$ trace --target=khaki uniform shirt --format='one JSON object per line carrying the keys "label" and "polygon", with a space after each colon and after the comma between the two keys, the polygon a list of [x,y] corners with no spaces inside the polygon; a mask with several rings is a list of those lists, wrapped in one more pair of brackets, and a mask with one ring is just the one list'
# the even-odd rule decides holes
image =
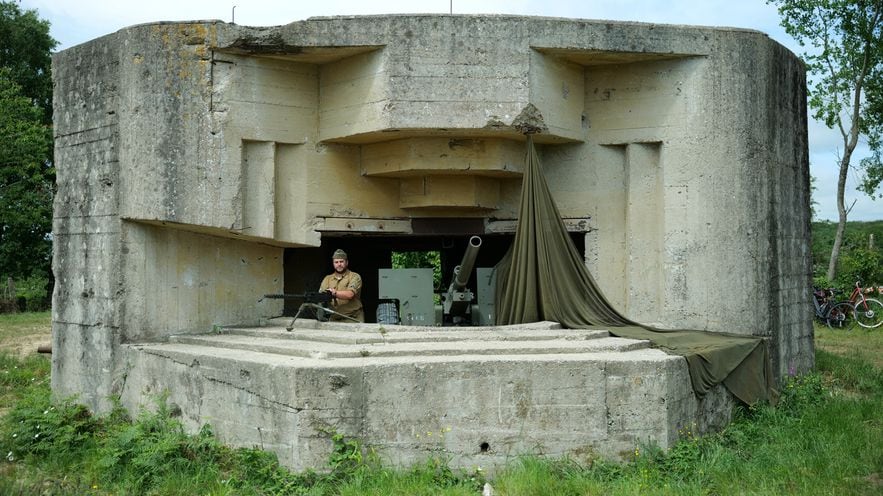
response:
{"label": "khaki uniform shirt", "polygon": [[[334,311],[356,319],[360,322],[364,322],[364,315],[362,303],[360,297],[362,282],[360,275],[352,271],[348,270],[342,274],[333,273],[325,277],[321,283],[319,291],[324,291],[328,289],[334,289],[338,291],[346,290],[350,290],[354,292],[355,297],[350,300],[346,300],[334,298],[331,302],[330,307]],[[349,321],[333,314],[331,314],[330,320],[336,320]]]}

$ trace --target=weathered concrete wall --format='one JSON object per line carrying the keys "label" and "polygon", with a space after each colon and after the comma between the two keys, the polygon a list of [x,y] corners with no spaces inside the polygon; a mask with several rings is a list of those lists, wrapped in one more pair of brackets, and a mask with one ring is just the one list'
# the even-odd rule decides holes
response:
{"label": "weathered concrete wall", "polygon": [[278,454],[282,463],[296,469],[323,467],[331,451],[330,434],[336,432],[357,438],[374,449],[385,462],[406,466],[440,455],[453,467],[493,469],[521,455],[569,456],[587,462],[601,456],[618,460],[633,455],[635,447],[652,442],[667,449],[687,432],[699,434],[728,421],[731,406],[721,385],[700,402],[693,396],[685,361],[637,341],[609,337],[603,330],[563,330],[549,323],[493,328],[425,328],[406,326],[346,325],[321,324],[311,321],[312,327],[298,327],[290,334],[279,327],[225,329],[219,334],[177,337],[170,343],[125,345],[128,379],[122,391],[122,403],[133,409],[147,405],[146,397],[164,395],[180,410],[181,420],[194,431],[209,422],[224,442],[239,446],[261,446]]}
{"label": "weathered concrete wall", "polygon": [[281,315],[282,300],[262,300],[261,295],[280,291],[282,274],[282,253],[278,248],[235,240],[144,224],[125,223],[122,250],[124,254],[123,279],[127,289],[121,303],[125,311],[121,323],[120,336],[124,342],[160,340],[173,333],[204,332],[214,326],[249,323],[257,326],[261,316]]}
{"label": "weathered concrete wall", "polygon": [[54,63],[55,146],[56,178],[58,189],[55,199],[53,229],[53,268],[55,275],[52,326],[52,389],[65,396],[79,394],[82,401],[92,406],[108,408],[111,391],[109,378],[119,355],[121,310],[118,295],[124,290],[120,249],[122,224],[119,205],[120,189],[119,61],[117,55],[119,48],[116,37],[107,37],[65,51],[65,64]]}
{"label": "weathered concrete wall", "polygon": [[[778,374],[808,369],[812,363],[812,332],[806,321],[809,223],[806,207],[809,201],[806,164],[805,83],[799,61],[784,55],[784,49],[748,33],[716,33],[707,40],[713,52],[722,56],[604,67],[586,71],[587,111],[592,128],[588,139],[600,147],[568,146],[546,151],[547,167],[563,212],[586,205],[580,195],[598,198],[589,213],[597,230],[587,236],[590,267],[608,296],[633,319],[668,327],[695,328],[771,337]],[[791,126],[782,119],[797,119],[798,126]],[[769,74],[760,85],[756,75]],[[628,113],[611,110],[625,106]],[[788,353],[774,350],[786,346]]]}
{"label": "weathered concrete wall", "polygon": [[[175,222],[180,224],[221,228],[237,227],[232,223],[240,214],[233,200],[239,192],[238,171],[230,170],[222,159],[222,137],[215,128],[211,105],[212,87],[206,84],[212,69],[210,46],[215,35],[215,26],[208,24],[162,24],[138,26],[123,30],[109,37],[118,48],[114,54],[119,68],[119,106],[115,110],[120,118],[120,215],[128,219]],[[56,66],[64,70],[63,53],[56,56]]]}
{"label": "weathered concrete wall", "polygon": [[411,233],[412,218],[473,217],[499,227],[514,219],[519,195],[524,124],[536,128],[547,178],[563,216],[586,226],[587,262],[610,300],[632,318],[668,327],[688,327],[770,337],[777,375],[811,368],[813,352],[807,288],[809,281],[809,203],[804,70],[796,57],[761,33],[744,30],[542,18],[430,15],[317,18],[274,28],[248,28],[217,22],[165,23],[135,26],[55,55],[58,192],[55,209],[54,389],[61,394],[79,393],[90,405],[105,408],[107,396],[119,388],[120,342],[163,339],[170,334],[233,321],[255,322],[278,309],[254,298],[281,289],[281,253],[285,246],[319,246],[323,233]]}

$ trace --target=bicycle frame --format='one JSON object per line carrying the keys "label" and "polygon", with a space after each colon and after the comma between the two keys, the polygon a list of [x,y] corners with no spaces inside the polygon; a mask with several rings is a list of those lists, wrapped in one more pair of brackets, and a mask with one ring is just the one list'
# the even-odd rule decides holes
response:
{"label": "bicycle frame", "polygon": [[849,298],[849,303],[853,305],[856,319],[861,326],[867,328],[874,328],[883,324],[883,305],[877,300],[867,298],[861,286],[860,281],[856,281],[855,285]]}
{"label": "bicycle frame", "polygon": [[827,314],[830,304],[830,298],[833,294],[833,289],[827,289],[817,290],[813,287],[813,301],[816,317],[822,320],[826,319]]}
{"label": "bicycle frame", "polygon": [[860,281],[856,281],[855,285],[850,296],[848,300],[851,303],[855,306],[857,311],[866,310],[867,312],[868,306],[867,302],[863,289],[860,284]]}

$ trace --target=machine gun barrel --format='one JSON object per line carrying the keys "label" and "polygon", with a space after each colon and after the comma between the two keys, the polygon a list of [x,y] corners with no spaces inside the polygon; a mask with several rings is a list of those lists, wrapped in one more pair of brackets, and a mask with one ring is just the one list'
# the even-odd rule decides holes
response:
{"label": "machine gun barrel", "polygon": [[450,287],[455,290],[462,290],[468,283],[482,241],[479,236],[472,236],[469,240],[466,250],[460,263],[454,270],[454,276]]}
{"label": "machine gun barrel", "polygon": [[328,303],[332,300],[330,292],[325,291],[320,292],[307,292],[299,294],[265,294],[262,298],[273,299],[291,299],[302,300],[306,303]]}

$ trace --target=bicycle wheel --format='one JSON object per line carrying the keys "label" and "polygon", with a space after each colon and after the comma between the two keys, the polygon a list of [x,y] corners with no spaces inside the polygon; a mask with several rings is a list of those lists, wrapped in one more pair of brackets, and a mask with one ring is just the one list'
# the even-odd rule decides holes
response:
{"label": "bicycle wheel", "polygon": [[835,304],[830,308],[826,316],[826,323],[830,329],[849,330],[853,328],[856,322],[855,317],[855,309],[851,303],[847,301],[843,301]]}
{"label": "bicycle wheel", "polygon": [[866,298],[864,302],[860,301],[855,305],[855,310],[856,320],[859,325],[866,328],[874,328],[883,324],[883,303],[875,299]]}

